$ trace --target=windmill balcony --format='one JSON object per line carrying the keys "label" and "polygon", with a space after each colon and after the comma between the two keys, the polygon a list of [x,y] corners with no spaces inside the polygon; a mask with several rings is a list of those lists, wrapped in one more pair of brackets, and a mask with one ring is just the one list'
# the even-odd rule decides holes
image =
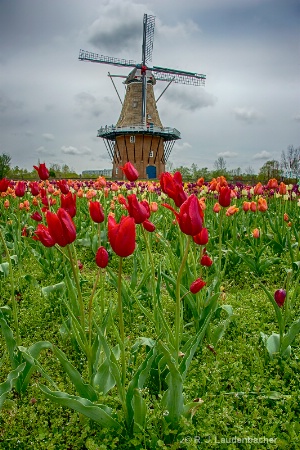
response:
{"label": "windmill balcony", "polygon": [[177,129],[169,127],[159,127],[151,124],[147,125],[140,124],[142,125],[127,126],[121,127],[117,127],[113,125],[101,127],[98,131],[97,136],[106,139],[111,140],[115,140],[117,136],[121,135],[132,134],[146,134],[159,136],[163,137],[165,141],[174,140],[180,139],[180,133]]}

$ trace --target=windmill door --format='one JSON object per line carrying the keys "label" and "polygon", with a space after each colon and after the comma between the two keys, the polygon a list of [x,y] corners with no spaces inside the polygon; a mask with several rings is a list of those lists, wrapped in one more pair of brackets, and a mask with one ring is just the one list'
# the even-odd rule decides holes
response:
{"label": "windmill door", "polygon": [[155,179],[156,177],[156,166],[152,165],[148,165],[146,169],[146,173],[148,177],[148,179]]}

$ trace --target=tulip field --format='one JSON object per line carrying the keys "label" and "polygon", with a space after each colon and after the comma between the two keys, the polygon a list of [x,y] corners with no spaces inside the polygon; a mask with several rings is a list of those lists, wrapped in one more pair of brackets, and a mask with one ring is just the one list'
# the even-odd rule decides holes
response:
{"label": "tulip field", "polygon": [[300,282],[300,186],[271,179],[266,183],[253,186],[229,183],[224,177],[185,183],[180,173],[163,173],[158,181],[142,181],[132,163],[126,163],[122,168],[124,181],[51,179],[46,164],[36,165],[36,180],[26,181],[0,179],[0,450],[31,449],[99,450],[110,449],[300,449],[300,444]]}

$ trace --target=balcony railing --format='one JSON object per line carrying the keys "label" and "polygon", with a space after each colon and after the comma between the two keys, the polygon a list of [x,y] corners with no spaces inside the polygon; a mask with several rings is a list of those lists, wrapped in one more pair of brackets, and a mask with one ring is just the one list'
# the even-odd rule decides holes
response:
{"label": "balcony railing", "polygon": [[151,124],[146,125],[138,125],[121,127],[117,127],[113,125],[107,126],[102,126],[98,131],[97,136],[111,140],[116,138],[116,136],[124,134],[152,134],[161,136],[168,140],[173,140],[180,139],[180,133],[177,129],[169,127],[161,127],[155,126]]}

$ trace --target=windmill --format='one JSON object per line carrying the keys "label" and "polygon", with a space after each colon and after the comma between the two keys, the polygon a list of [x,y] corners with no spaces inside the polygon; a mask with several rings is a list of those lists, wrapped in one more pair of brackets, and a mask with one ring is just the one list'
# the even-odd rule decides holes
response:
{"label": "windmill", "polygon": [[[199,86],[204,86],[206,77],[202,74],[155,66],[151,67],[148,65],[152,58],[155,21],[155,16],[144,14],[143,23],[142,62],[139,64],[132,60],[122,59],[101,55],[83,50],[79,54],[79,60],[111,65],[118,67],[132,68],[128,76],[116,75],[109,75],[122,105],[121,113],[116,125],[102,126],[98,131],[97,136],[103,139],[113,165],[112,175],[113,179],[123,179],[123,173],[118,169],[128,161],[135,165],[141,178],[157,178],[165,169],[165,165],[170,155],[176,140],[180,139],[180,133],[177,129],[163,126],[160,120],[156,103],[170,85],[172,83],[178,83]],[[123,103],[118,93],[112,78],[118,76],[125,78],[126,93]],[[153,88],[157,81],[169,82],[159,98],[155,100]]]}

